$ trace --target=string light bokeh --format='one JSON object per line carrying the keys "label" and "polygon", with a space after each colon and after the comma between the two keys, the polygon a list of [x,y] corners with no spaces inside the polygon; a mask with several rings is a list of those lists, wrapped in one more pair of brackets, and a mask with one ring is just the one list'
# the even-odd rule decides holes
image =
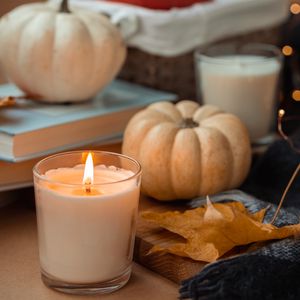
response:
{"label": "string light bokeh", "polygon": [[290,5],[290,16],[284,27],[283,32],[283,39],[281,45],[281,50],[284,57],[284,63],[282,83],[282,95],[280,103],[280,108],[284,109],[288,115],[300,115],[300,0],[291,0]]}

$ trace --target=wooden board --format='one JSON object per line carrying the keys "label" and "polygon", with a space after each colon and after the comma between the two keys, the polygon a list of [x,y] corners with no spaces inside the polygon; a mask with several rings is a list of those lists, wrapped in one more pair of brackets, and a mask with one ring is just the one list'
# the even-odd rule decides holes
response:
{"label": "wooden board", "polygon": [[163,212],[169,210],[182,210],[184,206],[182,205],[160,202],[141,196],[140,203],[136,239],[135,243],[134,260],[157,273],[179,284],[183,280],[188,278],[198,273],[203,268],[206,263],[202,262],[198,262],[190,259],[170,254],[164,254],[158,253],[148,254],[149,250],[155,245],[159,243],[169,244],[170,238],[175,236],[173,234],[146,221],[141,218],[141,212],[147,210]]}

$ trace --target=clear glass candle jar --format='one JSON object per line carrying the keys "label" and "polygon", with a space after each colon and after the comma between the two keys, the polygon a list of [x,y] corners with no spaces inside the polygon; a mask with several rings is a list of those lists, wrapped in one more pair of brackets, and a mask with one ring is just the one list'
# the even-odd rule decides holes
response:
{"label": "clear glass candle jar", "polygon": [[123,155],[115,153],[96,151],[92,153],[94,164],[93,170],[94,174],[93,179],[88,186],[83,182],[84,166],[87,153],[80,151],[74,151],[54,155],[46,158],[37,163],[33,169],[38,229],[39,252],[42,280],[47,286],[63,292],[78,294],[105,293],[113,291],[125,285],[130,276],[136,225],[136,218],[140,191],[141,173],[141,165],[133,159]]}
{"label": "clear glass candle jar", "polygon": [[240,45],[233,43],[223,43],[199,49],[195,53],[195,64],[198,93],[200,101],[204,104],[216,105],[225,111],[237,115],[244,123],[248,129],[250,136],[252,142],[260,144],[267,140],[270,135],[275,128],[276,113],[279,101],[279,88],[278,84],[282,61],[282,55],[280,50],[276,46],[265,44],[259,44],[251,43],[244,45]]}

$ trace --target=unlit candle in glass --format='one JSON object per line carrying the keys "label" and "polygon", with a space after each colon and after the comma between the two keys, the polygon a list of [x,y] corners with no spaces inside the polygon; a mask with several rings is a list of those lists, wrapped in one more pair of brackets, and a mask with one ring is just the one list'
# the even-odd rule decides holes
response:
{"label": "unlit candle in glass", "polygon": [[266,58],[255,55],[229,55],[225,56],[219,56],[198,62],[198,66],[202,98],[204,103],[216,105],[226,111],[237,115],[244,122],[248,129],[252,141],[264,137],[269,133],[275,111],[275,96],[280,69],[280,62],[276,57],[272,58]]}

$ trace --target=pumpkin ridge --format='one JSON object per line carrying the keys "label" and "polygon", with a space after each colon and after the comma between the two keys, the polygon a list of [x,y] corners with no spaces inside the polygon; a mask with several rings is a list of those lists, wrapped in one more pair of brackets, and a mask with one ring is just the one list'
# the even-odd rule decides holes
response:
{"label": "pumpkin ridge", "polygon": [[[91,48],[90,37],[87,37],[88,28],[75,13],[62,16],[61,14],[56,16],[55,43],[54,57],[52,65],[53,66],[53,70],[52,74],[56,74],[56,76],[52,76],[55,85],[52,98],[60,98],[59,91],[63,89],[64,93],[65,101],[73,100],[77,97],[84,99],[84,96],[81,96],[82,91],[86,88],[92,93],[96,92],[91,90],[90,85],[92,82],[90,77],[91,71],[94,67],[93,63],[90,56]],[[74,87],[71,86],[80,86],[85,80],[85,86],[77,91],[76,95],[72,96]],[[58,30],[60,26],[64,27],[64,30]],[[66,35],[72,37],[65,39],[64,36]],[[92,95],[85,95],[86,99]],[[68,68],[63,67],[67,64]],[[84,79],[88,77],[88,81]]]}
{"label": "pumpkin ridge", "polygon": [[[234,156],[232,148],[235,146],[233,145],[232,145],[230,141],[226,135],[218,128],[211,125],[205,125],[201,124],[201,128],[210,129],[212,129],[218,131],[220,135],[222,135],[227,142],[229,146],[230,151],[232,159],[232,166],[234,165]],[[231,174],[231,176],[234,168],[232,167],[231,170],[232,168]],[[206,119],[204,120],[206,120],[210,118],[210,117]]]}
{"label": "pumpkin ridge", "polygon": [[[205,125],[207,128],[211,123],[213,128],[217,129],[223,133],[227,138],[230,144],[230,148],[232,152],[234,158],[233,171],[233,175],[230,182],[230,187],[235,187],[240,185],[243,181],[247,175],[250,167],[251,161],[251,148],[247,130],[245,126],[238,117],[232,114],[224,113],[214,118],[205,120],[204,123],[208,122],[209,124]],[[231,129],[226,126],[218,125],[226,120],[227,122],[231,122]],[[240,147],[236,147],[236,142],[242,145],[243,151],[240,151]],[[235,133],[231,132],[234,128]],[[241,153],[245,153],[242,156]],[[237,135],[239,138],[237,139]]]}
{"label": "pumpkin ridge", "polygon": [[166,122],[173,123],[173,121],[168,119],[167,118],[164,114],[159,114],[155,112],[153,115],[153,112],[155,111],[150,111],[147,109],[137,112],[129,122],[128,125],[135,127],[131,124],[135,124],[141,122],[155,122],[153,123],[158,124],[161,122]]}
{"label": "pumpkin ridge", "polygon": [[[87,30],[89,34],[93,51],[93,59],[90,61],[96,61],[99,55],[98,50],[99,52],[99,46],[94,35],[91,30],[91,25],[90,27],[89,22],[92,22],[93,14],[91,16],[86,12],[82,13],[79,11],[75,11],[76,15],[76,16]],[[93,86],[94,82],[99,80],[99,75],[110,73],[109,70],[110,66],[119,58],[118,53],[115,51],[110,51],[114,48],[118,48],[117,44],[113,46],[110,45],[110,47],[109,51],[111,55],[109,57],[109,63],[107,60],[106,63],[101,68],[101,72],[99,72],[99,70],[95,68],[89,68],[94,71],[93,72],[93,73],[90,77],[89,83]],[[115,42],[116,35],[114,30],[108,26],[106,26],[106,24],[103,19],[102,21],[101,19],[101,25],[109,34],[114,36],[114,39],[110,39],[110,42],[116,43]],[[108,81],[112,80],[116,72],[115,70],[111,72],[113,76],[109,78],[107,78],[105,84],[104,82],[104,86]],[[117,64],[115,68],[119,68],[119,64]],[[98,86],[96,91],[99,90],[99,86]],[[100,14],[99,17],[101,16]]]}
{"label": "pumpkin ridge", "polygon": [[[119,34],[116,34],[116,30],[115,28],[111,26],[107,26],[107,22],[109,22],[106,18],[100,14],[99,17],[102,17],[101,24],[109,34],[109,36],[113,36],[114,38],[109,40],[115,44],[110,48],[117,48],[120,46],[116,44],[120,42],[120,38]],[[91,15],[90,17],[86,12],[83,14],[79,12],[79,13],[75,15],[80,19],[85,21],[84,22],[85,26],[90,30],[90,25],[89,27],[88,23],[91,19]],[[114,55],[109,57],[111,62],[106,64],[108,69],[109,69],[113,62],[114,62],[120,58],[120,57],[116,51],[110,51],[110,53]],[[115,74],[119,68],[119,64],[118,62],[115,69],[117,69],[112,72],[114,78]],[[101,72],[105,74],[109,72],[106,68],[106,70],[102,69]],[[97,45],[96,44],[93,37],[92,39],[93,41],[93,45]],[[95,73],[96,77],[100,75],[96,72]],[[95,53],[96,57],[99,53]],[[109,78],[109,82],[111,79],[113,78]],[[123,60],[122,58],[121,61]]]}
{"label": "pumpkin ridge", "polygon": [[226,118],[227,116],[231,116],[231,114],[229,114],[221,112],[218,112],[210,116],[206,117],[199,122],[199,126],[201,126],[203,128],[214,128],[215,130],[214,122],[217,121],[221,120],[225,117]]}
{"label": "pumpkin ridge", "polygon": [[[191,129],[196,133],[194,134],[196,134],[199,145],[199,159],[200,163],[199,164],[200,168],[199,173],[199,182],[201,183],[202,176],[203,172],[202,163],[203,159],[202,161],[202,143],[197,131],[199,130],[200,126],[200,124],[199,123],[199,127],[195,127]],[[202,186],[200,183],[198,189],[197,194],[200,195],[201,190],[201,186]]]}
{"label": "pumpkin ridge", "polygon": [[193,118],[194,113],[200,108],[199,103],[189,100],[182,100],[175,105],[175,106],[178,111],[183,119],[186,119]]}
{"label": "pumpkin ridge", "polygon": [[[209,121],[213,121],[215,120],[227,118],[228,116],[232,116],[237,117],[232,114],[223,112],[218,111],[220,112],[217,112],[209,116],[208,116],[201,121],[204,122]],[[205,124],[202,125],[205,126]]]}
{"label": "pumpkin ridge", "polygon": [[[15,26],[14,30],[12,33],[15,37],[17,34],[20,30],[20,28],[25,28],[28,23],[32,20],[32,15],[27,16],[29,15],[23,17],[25,18],[19,22],[17,26]],[[4,46],[1,46],[0,55],[2,63],[2,66],[5,71],[6,74],[8,69],[12,68],[13,65],[10,64],[10,60],[4,59],[3,61],[2,55],[4,51]],[[20,83],[19,85],[20,80],[18,75],[18,71],[14,70],[18,68],[19,61],[18,57],[20,52],[16,51],[16,56],[12,59],[17,62],[17,68],[13,66],[13,72],[17,79],[16,83],[20,88]],[[1,31],[6,31],[6,28],[5,28],[10,21],[9,18],[13,17],[11,16],[5,15],[1,18],[0,22],[1,26]],[[4,35],[4,41],[5,47],[10,47],[9,42],[10,44],[10,40],[7,41],[6,35]],[[23,35],[23,31],[19,34],[19,38]]]}
{"label": "pumpkin ridge", "polygon": [[[172,188],[175,194],[177,199],[187,199],[192,198],[198,195],[198,186],[201,170],[200,166],[201,162],[201,155],[199,154],[201,150],[198,137],[195,131],[193,129],[195,128],[179,128],[174,138],[173,144],[170,157],[171,159],[170,175],[172,183]],[[192,154],[196,154],[195,156],[199,157],[199,168],[196,168],[196,172],[198,173],[199,177],[195,181],[195,162],[192,166],[188,163],[189,159],[190,161],[194,158]],[[185,168],[181,168],[181,160],[187,161]],[[189,143],[185,143],[183,142],[189,139]],[[181,184],[184,184],[183,189]],[[192,139],[191,134],[193,137]],[[180,142],[179,144],[178,139]]]}
{"label": "pumpkin ridge", "polygon": [[[155,108],[150,108],[146,110],[149,111],[156,113],[154,114],[160,114],[162,116],[167,118],[168,120],[165,121],[172,123],[175,123],[175,120],[171,118],[171,116],[167,114],[160,110],[156,110]],[[155,118],[151,116],[153,119]]]}
{"label": "pumpkin ridge", "polygon": [[225,113],[218,108],[214,106],[210,105],[204,105],[206,106],[201,106],[195,111],[193,116],[193,120],[199,123],[200,123],[205,120],[210,118],[211,117],[221,114]]}
{"label": "pumpkin ridge", "polygon": [[217,112],[213,112],[211,115],[207,116],[203,119],[203,121],[208,119],[213,118],[221,114],[224,114],[219,111],[215,111]]}
{"label": "pumpkin ridge", "polygon": [[[144,156],[144,150],[150,148],[145,144],[148,143],[150,139],[151,141],[151,134],[156,131],[165,124],[169,124],[167,125],[174,128],[169,132],[175,131],[172,138],[172,143],[168,144],[171,145],[171,150],[173,147],[174,141],[179,129],[177,128],[176,127],[174,123],[166,122],[160,122],[149,129],[146,134],[145,134],[143,139],[138,150],[138,156],[137,160],[139,160],[143,169],[144,164],[149,162],[150,161],[150,157],[148,156]],[[170,175],[171,158],[170,154],[164,162],[165,168],[165,170],[168,170],[168,177],[167,182],[170,187],[172,189],[168,191],[167,195],[162,196],[161,193],[161,188],[159,188],[159,192],[156,196],[154,191],[153,193],[153,190],[148,191],[150,190],[142,184],[142,188],[143,192],[156,198],[160,200],[166,200],[175,199],[175,194],[172,179]],[[161,175],[160,173],[156,175],[159,177]],[[146,173],[145,175],[144,173],[144,179],[145,177]],[[164,178],[166,178],[165,175]],[[162,152],[165,153],[167,152]]]}
{"label": "pumpkin ridge", "polygon": [[[45,10],[45,6],[44,4],[40,2],[35,2],[37,3],[26,3],[22,4],[11,11],[7,13],[3,16],[0,18],[2,19],[7,17],[12,18],[10,17],[15,18],[16,16],[14,15],[21,13],[21,15],[24,15],[30,13],[36,14],[36,12],[46,11]],[[51,4],[50,8],[53,9],[53,7]]]}
{"label": "pumpkin ridge", "polygon": [[[30,79],[26,73],[25,74],[26,70],[22,75],[22,70],[28,68],[23,68],[24,66],[24,59],[29,55],[24,52],[29,50],[23,48],[22,51],[18,51],[17,61],[18,73],[21,73],[21,80],[14,79],[15,83],[23,90],[28,94],[38,98],[40,97],[39,92],[34,89],[30,88],[31,84],[29,83]],[[41,14],[45,14],[53,15],[53,13],[51,12],[45,11],[41,11],[37,15],[34,10],[32,13],[33,14],[29,14],[28,19],[26,23],[22,25],[22,30],[19,38],[20,42],[20,44],[24,44],[22,43],[28,44],[27,40],[25,36],[26,32],[28,34],[26,31],[33,22],[37,22],[38,19],[41,18]],[[32,54],[28,56],[32,57]],[[52,58],[52,55],[49,57]],[[15,73],[14,76],[15,78]]]}
{"label": "pumpkin ridge", "polygon": [[[202,176],[200,181],[205,183],[200,186],[199,194],[203,195],[219,192],[228,188],[228,185],[230,185],[232,173],[232,162],[233,158],[231,152],[231,144],[224,137],[217,128],[213,127],[205,127],[201,126],[194,129],[198,136],[203,150],[201,153],[202,162],[201,160],[201,172]],[[228,151],[230,156],[231,161],[228,161]],[[229,166],[231,174],[227,174]],[[226,177],[223,175],[226,174]],[[206,176],[210,176],[206,178]]]}
{"label": "pumpkin ridge", "polygon": [[[97,54],[95,51],[96,50],[95,43],[90,27],[86,24],[85,19],[81,17],[83,15],[79,14],[76,14],[78,20],[87,33],[89,37],[90,42],[89,43],[91,46],[91,50],[89,51],[89,55],[92,53],[90,52],[94,53],[90,56],[94,56],[91,59],[91,61],[95,61],[95,59],[94,59]],[[97,76],[95,68],[90,68],[91,71],[93,71],[93,74],[90,75],[90,79],[88,83],[90,84],[94,82],[95,75],[96,76]]]}
{"label": "pumpkin ridge", "polygon": [[[153,120],[145,119],[140,120],[139,118],[132,118],[129,122],[124,132],[124,140],[122,146],[122,153],[126,153],[131,156],[136,157],[134,158],[139,159],[140,155],[140,150],[142,142],[141,137],[145,138],[149,131],[154,126],[158,124],[159,123],[153,123]],[[138,116],[138,114],[135,115]]]}
{"label": "pumpkin ridge", "polygon": [[[57,29],[57,19],[55,15],[54,17],[53,31],[52,42],[52,46],[51,65],[50,63],[51,69],[51,74],[53,74],[54,66],[55,66],[54,62],[56,50],[56,42],[55,44],[57,33],[56,35]],[[52,88],[54,88],[54,83],[55,81],[52,76],[51,78],[51,82],[49,83]]]}
{"label": "pumpkin ridge", "polygon": [[230,170],[228,176],[228,180],[225,188],[223,189],[230,189],[231,187],[231,182],[233,177],[233,173],[235,168],[235,163],[233,150],[234,144],[233,146],[228,138],[219,128],[215,127],[213,129],[217,131],[221,135],[225,138],[224,139],[226,142],[227,143],[230,154]]}
{"label": "pumpkin ridge", "polygon": [[[138,159],[140,155],[139,153],[142,142],[141,137],[145,138],[149,131],[154,127],[162,123],[174,123],[167,120],[163,120],[156,115],[160,115],[163,118],[167,117],[163,114],[149,115],[149,109],[145,109],[140,111],[134,115],[128,123],[126,128],[124,132],[124,139],[122,148],[122,152],[127,153]],[[134,145],[135,150],[132,154],[132,142]],[[137,153],[134,152],[138,149]],[[142,133],[140,132],[142,129]]]}

